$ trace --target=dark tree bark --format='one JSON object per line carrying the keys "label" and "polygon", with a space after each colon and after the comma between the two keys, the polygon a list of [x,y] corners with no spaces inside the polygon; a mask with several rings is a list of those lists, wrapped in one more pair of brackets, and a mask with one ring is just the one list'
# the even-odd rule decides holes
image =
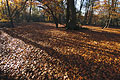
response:
{"label": "dark tree bark", "polygon": [[29,15],[28,20],[26,21],[30,22],[31,18],[32,13],[31,15],[32,11],[32,0],[30,2],[30,4]]}
{"label": "dark tree bark", "polygon": [[74,2],[74,0],[67,0],[67,14],[66,18],[67,16],[67,21],[66,26],[67,24],[67,29],[78,29],[78,27],[76,25],[76,10]]}
{"label": "dark tree bark", "polygon": [[88,9],[86,13],[85,12],[84,20],[84,24],[87,24],[87,21]]}
{"label": "dark tree bark", "polygon": [[66,17],[66,28],[70,27],[69,26],[70,14],[70,5],[69,0],[67,0],[67,4]]}
{"label": "dark tree bark", "polygon": [[51,8],[47,5],[46,5],[50,11],[51,14],[56,25],[56,28],[58,28],[58,19],[55,15]]}
{"label": "dark tree bark", "polygon": [[58,18],[56,16],[52,15],[56,25],[56,28],[58,28]]}
{"label": "dark tree bark", "polygon": [[13,20],[11,13],[10,8],[8,1],[9,0],[6,0],[8,12],[8,14],[10,21],[11,27],[14,27]]}
{"label": "dark tree bark", "polygon": [[83,11],[81,11],[83,6],[84,0],[81,0],[80,3],[80,11],[79,16],[81,16],[81,12]]}
{"label": "dark tree bark", "polygon": [[59,23],[62,24],[62,16],[63,15],[59,14]]}
{"label": "dark tree bark", "polygon": [[87,24],[88,12],[88,11],[90,0],[86,0],[87,2],[86,1],[85,13],[84,19],[83,23],[86,24]]}

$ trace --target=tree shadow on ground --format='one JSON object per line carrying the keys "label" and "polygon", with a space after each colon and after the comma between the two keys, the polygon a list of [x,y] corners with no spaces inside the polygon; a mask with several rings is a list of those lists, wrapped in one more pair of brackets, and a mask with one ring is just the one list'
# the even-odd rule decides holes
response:
{"label": "tree shadow on ground", "polygon": [[[109,41],[120,42],[120,36],[119,38],[120,34],[110,32],[104,31],[99,32],[91,30],[92,29],[84,28],[82,30],[82,28],[79,30],[66,30],[65,28],[61,27],[56,29],[54,25],[50,24],[52,25],[47,24],[49,25],[45,24],[47,25],[43,24],[33,23],[35,24],[31,24],[28,26],[32,26],[30,25],[35,26],[36,29],[44,31],[50,30],[54,29],[66,32],[69,34],[81,35],[80,32],[84,33],[89,36],[84,36],[89,39],[90,37],[91,40],[98,41]],[[28,28],[27,26],[26,29]],[[31,28],[32,30],[32,27]]]}
{"label": "tree shadow on ground", "polygon": [[67,34],[72,33],[78,35],[80,35],[80,32],[84,33],[89,36],[85,36],[86,38],[96,41],[109,41],[120,42],[120,37],[119,39],[120,34],[110,32],[104,31],[99,32],[91,30],[92,29],[83,29],[79,30],[76,31],[75,30],[73,31],[69,31],[71,30],[65,31],[69,33]]}
{"label": "tree shadow on ground", "polygon": [[[80,37],[83,36],[81,37],[85,37],[90,41],[96,41],[98,42],[105,41],[120,42],[120,34],[111,33],[103,31],[104,32],[91,31],[93,30],[87,29],[82,29],[75,31],[77,30],[65,30],[65,28],[61,27],[63,28],[60,28],[56,29],[55,26],[51,25],[39,24],[36,23],[32,24],[31,26],[31,24],[28,26],[24,28],[24,27],[16,32],[18,34],[24,34],[24,32],[28,32],[25,34],[29,33],[32,34],[33,37],[37,37],[32,39],[36,41],[42,41],[44,40],[44,42],[48,40],[48,38],[56,39],[59,44],[64,43],[62,44],[63,46],[65,41],[66,42],[69,44],[71,44],[77,47],[79,43],[80,45],[78,46],[80,46],[83,47],[87,47],[82,45],[85,44],[89,46],[93,46],[92,47],[90,47],[93,51],[94,49],[93,47],[95,47],[100,48],[97,46],[92,45],[85,43],[78,42],[80,43],[71,40],[72,39],[77,40],[77,41],[82,39]],[[52,31],[50,30],[56,30],[65,32],[67,34],[73,36],[70,34],[79,35],[79,38],[78,36],[72,37],[66,38],[67,37],[69,36],[64,36],[66,37],[65,38],[61,37],[57,38],[59,37],[57,36],[52,37],[51,33],[48,31]],[[105,51],[101,50],[101,51],[109,53],[115,55],[119,55],[120,51],[113,50],[115,51],[113,52]],[[40,34],[41,39],[39,39],[39,36]],[[109,49],[105,47],[106,48],[102,47],[105,49]],[[39,35],[37,35],[35,34],[39,34]],[[35,28],[32,27],[34,26]],[[29,31],[28,29],[29,26]],[[26,31],[23,30],[25,29]],[[71,45],[67,45],[70,46],[71,46]],[[42,39],[43,37],[44,39]],[[76,44],[74,43],[78,43]],[[56,45],[55,43],[54,45]],[[36,31],[37,30],[39,31]],[[46,33],[47,32],[49,33]],[[115,54],[116,53],[118,54]]]}
{"label": "tree shadow on ground", "polygon": [[[13,29],[10,30],[14,32],[13,35],[13,37],[16,33],[17,34],[23,35],[30,34],[30,36],[32,39],[32,40],[36,41],[40,42],[38,41],[47,42],[53,44],[53,46],[57,46],[55,45],[59,46],[62,45],[64,47],[69,46],[74,47],[74,46],[78,48],[85,47],[86,47],[92,50],[92,51],[96,51],[97,50],[93,48],[96,47],[98,51],[104,52],[110,54],[114,55],[115,56],[120,56],[120,51],[114,50],[114,53],[112,50],[112,52],[99,49],[97,48],[103,47],[101,48],[107,49],[108,49],[108,48],[100,46],[100,47],[96,45],[87,44],[87,43],[80,42],[81,41],[81,38],[80,39],[81,35],[82,35],[82,37],[86,37],[87,39],[93,41],[91,40],[96,41],[110,41],[112,40],[110,39],[114,39],[111,41],[116,41],[117,43],[119,40],[114,40],[115,38],[113,37],[118,37],[118,39],[120,38],[117,36],[120,36],[119,34],[116,34],[104,32],[100,32],[92,31],[88,29],[84,29],[79,31],[69,30],[61,29],[63,30],[59,29],[55,29],[58,30],[68,33],[66,34],[70,34],[79,35],[79,37],[71,37],[67,38],[67,36],[64,37],[52,36],[51,33],[45,33],[48,31],[53,30],[56,28],[52,26],[47,26],[43,24],[33,24],[37,26],[34,28],[30,26],[30,28],[29,26],[27,27],[20,29],[18,28],[17,32]],[[53,42],[54,41],[47,40],[50,38],[53,39],[57,40]],[[87,34],[85,35],[84,35],[79,32],[85,33],[83,34]],[[72,40],[72,39],[77,40],[75,41]],[[79,40],[80,40],[79,42],[76,42]],[[28,28],[28,27],[29,27],[29,31]],[[88,35],[89,36],[85,36],[87,35]],[[99,35],[101,36],[96,36]],[[39,31],[36,31],[37,30]],[[25,31],[25,34],[24,33]],[[107,38],[104,38],[105,37]]]}
{"label": "tree shadow on ground", "polygon": [[[98,80],[105,79],[107,75],[108,80],[109,79],[119,79],[119,73],[115,72],[114,69],[113,65],[111,63],[111,65],[106,63],[98,62],[100,63],[95,63],[91,60],[85,60],[84,57],[78,54],[64,55],[55,50],[51,47],[41,46],[43,45],[38,44],[35,42],[33,42],[29,40],[28,39],[18,35],[19,34],[12,33],[14,32],[7,30],[3,30],[10,35],[15,38],[17,38],[23,41],[27,44],[29,44],[35,46],[37,48],[39,48],[43,50],[51,56],[57,59],[60,59],[63,63],[64,64],[68,66],[67,72],[69,72],[69,76],[73,76],[71,77],[72,79],[75,74],[77,78],[78,76],[79,78],[79,75],[83,76],[87,76],[90,79],[95,79],[93,80],[97,79]],[[101,69],[100,69],[102,65],[104,67],[106,67]],[[65,42],[63,39],[62,42]],[[61,41],[62,40],[58,41],[61,42]],[[48,36],[50,37],[49,34]],[[96,69],[91,69],[94,68]],[[113,74],[110,73],[112,72]],[[115,76],[110,76],[113,75]],[[43,35],[42,33],[41,35]],[[73,44],[72,42],[71,44]],[[72,68],[72,72],[71,70]],[[70,42],[69,43],[70,45]],[[95,67],[96,66],[98,67]]]}

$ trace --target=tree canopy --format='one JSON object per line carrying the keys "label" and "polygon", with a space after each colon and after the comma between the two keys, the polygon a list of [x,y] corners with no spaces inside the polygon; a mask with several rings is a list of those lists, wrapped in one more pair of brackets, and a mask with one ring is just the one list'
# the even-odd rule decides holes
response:
{"label": "tree canopy", "polygon": [[[78,29],[78,26],[83,25],[97,25],[104,26],[103,28],[110,26],[120,26],[119,22],[120,18],[120,5],[119,7],[120,1],[118,0],[81,0],[0,0],[0,15],[1,21],[10,21],[13,26],[13,23],[27,21],[42,21],[53,22],[56,24],[56,28],[58,28],[58,24],[66,24],[66,28],[69,29]],[[79,8],[77,4],[80,3],[79,6]]]}

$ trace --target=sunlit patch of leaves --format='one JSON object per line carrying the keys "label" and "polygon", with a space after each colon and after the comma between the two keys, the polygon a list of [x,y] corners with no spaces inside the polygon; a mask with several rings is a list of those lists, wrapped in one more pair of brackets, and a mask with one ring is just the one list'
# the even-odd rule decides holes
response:
{"label": "sunlit patch of leaves", "polygon": [[[21,80],[25,79],[29,80],[38,79],[38,80],[47,78],[48,79],[64,79],[68,78],[68,76],[63,70],[65,69],[64,63],[63,65],[59,59],[56,59],[50,56],[42,50],[38,49],[40,48],[33,47],[35,46],[25,44],[24,42],[18,39],[14,38],[13,38],[5,33],[3,31],[1,37],[0,41],[1,39],[3,42],[2,44],[1,42],[1,47],[5,50],[3,50],[1,55],[0,58],[0,70],[4,71],[4,73],[9,73],[9,76],[11,76],[15,78],[16,79],[23,79]],[[8,50],[6,55],[6,50],[10,49],[9,53]],[[4,46],[5,44],[5,48]]]}
{"label": "sunlit patch of leaves", "polygon": [[[60,65],[54,66],[53,75],[56,76],[53,78],[57,78],[57,75],[64,75],[63,78],[76,80],[76,79],[80,80],[84,79],[89,80],[93,80],[112,79],[119,79],[120,69],[120,40],[119,42],[120,39],[118,35],[115,35],[111,33],[108,33],[100,32],[99,29],[94,31],[89,30],[85,31],[80,31],[82,32],[76,31],[67,31],[63,29],[55,29],[55,27],[51,25],[53,24],[48,24],[40,23],[42,24],[36,23],[35,23],[22,27],[5,30],[8,34],[12,36],[14,34],[26,39],[29,41],[33,42],[36,44],[40,45],[44,48],[45,48],[46,55],[50,55],[50,56],[55,58],[59,61],[62,63],[57,63],[62,65],[61,67]],[[17,53],[19,54],[23,54],[23,52],[26,56],[28,55],[35,54],[40,51],[39,48],[38,49],[39,51],[35,52],[36,48],[32,44],[30,48],[25,45],[29,45],[22,42],[23,43],[19,42],[18,40],[18,43],[11,43],[12,45],[10,51],[14,50],[18,50],[20,49],[22,53]],[[41,58],[41,56],[36,56],[36,59],[40,60],[43,62],[42,65],[44,62],[44,60],[41,60]],[[29,57],[28,61],[31,60],[29,61],[33,60],[33,62],[31,62],[31,64],[34,63],[35,59],[34,61],[33,59],[35,58]],[[27,57],[22,57],[25,61]],[[47,71],[51,72],[52,71],[48,69],[45,71]],[[59,71],[54,73],[54,69],[56,71],[58,70]],[[15,38],[10,40],[12,40],[12,41],[16,40]],[[53,63],[49,64],[49,61],[47,65],[53,65],[51,64]],[[58,72],[61,71],[63,70],[63,72],[59,73]],[[39,75],[42,75],[45,73],[42,74],[40,74],[38,71]],[[8,40],[4,40],[9,42],[11,42]],[[19,46],[18,48],[16,48],[18,44]],[[49,56],[46,56],[42,58],[45,58]],[[36,67],[37,64],[33,64]],[[47,69],[45,68],[40,68],[43,69]],[[48,72],[45,72],[46,75]],[[22,46],[20,46],[22,44],[24,45]],[[51,73],[50,75],[47,76],[51,76]],[[16,46],[15,47],[15,48],[12,47]],[[38,63],[40,62],[35,62]],[[32,50],[31,48],[32,46]]]}

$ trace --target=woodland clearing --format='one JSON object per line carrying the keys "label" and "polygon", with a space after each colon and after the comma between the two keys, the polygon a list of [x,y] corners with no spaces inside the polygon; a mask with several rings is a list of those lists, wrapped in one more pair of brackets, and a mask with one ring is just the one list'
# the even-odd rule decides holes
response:
{"label": "woodland clearing", "polygon": [[[59,25],[60,28],[55,28],[55,25],[51,23],[30,23],[28,24],[19,26],[15,28],[4,28],[0,30],[0,45],[1,49],[0,60],[0,70],[5,72],[9,74],[8,76],[11,76],[16,79],[37,80],[45,79],[45,80],[49,79],[55,80],[53,79],[68,80],[116,80],[120,79],[120,29],[116,29],[112,28],[101,29],[101,27],[88,26],[84,26],[82,27],[87,27],[89,29],[82,29],[78,31],[72,30],[65,30],[62,25]],[[9,65],[13,64],[13,66]],[[16,69],[15,67],[14,65],[16,65]]]}

